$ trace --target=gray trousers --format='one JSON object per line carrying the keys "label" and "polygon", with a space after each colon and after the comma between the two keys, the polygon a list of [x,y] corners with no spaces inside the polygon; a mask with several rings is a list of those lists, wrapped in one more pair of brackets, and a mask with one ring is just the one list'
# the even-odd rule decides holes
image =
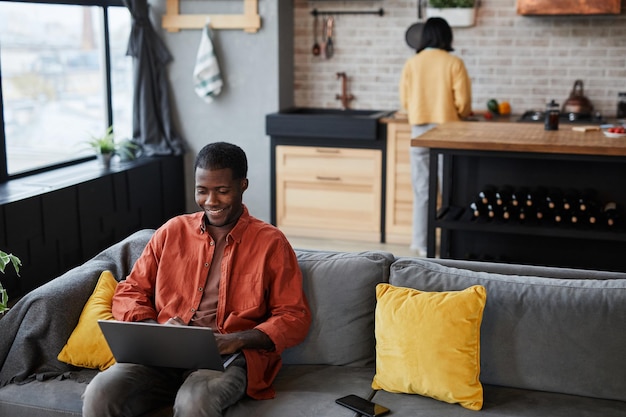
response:
{"label": "gray trousers", "polygon": [[240,400],[245,395],[247,378],[245,358],[241,355],[223,372],[202,369],[193,371],[186,371],[167,368],[159,368],[133,364],[116,364],[96,376],[87,387],[83,395],[83,417],[135,417],[174,403],[174,417],[221,417],[225,409]]}
{"label": "gray trousers", "polygon": [[[419,256],[426,257],[427,247],[427,229],[428,217],[430,149],[421,147],[411,147],[410,152],[411,172],[411,176],[413,192],[413,208],[411,249],[419,251]],[[420,136],[437,125],[435,124],[426,124],[424,125],[412,125],[411,138]],[[441,162],[439,168],[439,176],[441,180],[442,167]]]}

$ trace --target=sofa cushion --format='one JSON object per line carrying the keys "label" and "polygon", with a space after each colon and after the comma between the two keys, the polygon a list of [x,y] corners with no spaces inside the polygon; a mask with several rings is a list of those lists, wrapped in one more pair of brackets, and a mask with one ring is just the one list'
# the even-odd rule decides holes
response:
{"label": "sofa cushion", "polygon": [[[78,417],[82,416],[82,395],[88,384],[98,371],[90,369],[83,369],[79,371],[69,372],[56,379],[38,380],[22,384],[8,384],[0,389],[0,416],[5,417],[66,417],[73,416]],[[164,407],[147,414],[141,417],[171,417],[173,413],[170,407]]]}
{"label": "sofa cushion", "polygon": [[284,364],[314,364],[362,366],[373,365],[375,358],[374,323],[375,295],[375,285],[388,280],[389,267],[394,258],[390,253],[377,251],[353,253],[301,250],[295,250],[302,271],[304,290],[312,312],[312,322],[307,336],[302,343],[283,352],[282,357]]}
{"label": "sofa cushion", "polygon": [[483,285],[487,290],[488,296],[484,312],[481,334],[481,382],[490,384],[626,401],[626,379],[623,374],[626,364],[626,333],[623,328],[626,321],[626,279],[569,279],[495,274],[448,267],[427,260],[402,258],[392,264],[390,279],[392,285],[408,287],[424,291],[445,291],[460,290],[472,285]]}
{"label": "sofa cushion", "polygon": [[335,403],[336,399],[349,394],[354,394],[366,398],[372,393],[370,385],[374,372],[374,367],[310,365],[283,366],[274,383],[277,393],[276,398],[265,401],[258,401],[246,398],[226,410],[225,417],[312,417],[316,416],[355,417],[355,412]]}
{"label": "sofa cushion", "polygon": [[98,324],[98,320],[112,320],[112,299],[118,282],[110,271],[103,271],[96,285],[94,292],[87,301],[80,316],[76,327],[58,356],[60,361],[76,366],[88,368],[104,370],[114,364],[115,360]]}
{"label": "sofa cushion", "polygon": [[419,394],[450,403],[457,403],[466,408],[474,410],[482,409],[483,391],[479,380],[480,370],[480,327],[486,296],[484,286],[473,286],[462,291],[436,292],[426,292],[379,283],[377,287],[377,303],[375,319],[376,349],[376,373],[372,385],[373,389],[382,389],[391,392]]}
{"label": "sofa cushion", "polygon": [[81,416],[82,401],[81,396],[87,384],[68,380],[50,380],[48,381],[34,381],[23,385],[9,384],[0,390],[0,416],[21,417]]}
{"label": "sofa cushion", "polygon": [[417,416],[432,417],[623,417],[626,406],[625,402],[579,396],[503,387],[483,384],[484,398],[483,408],[479,412],[448,404],[427,397],[404,394],[394,394],[379,390],[372,400],[386,406],[391,409],[390,417],[413,417]]}

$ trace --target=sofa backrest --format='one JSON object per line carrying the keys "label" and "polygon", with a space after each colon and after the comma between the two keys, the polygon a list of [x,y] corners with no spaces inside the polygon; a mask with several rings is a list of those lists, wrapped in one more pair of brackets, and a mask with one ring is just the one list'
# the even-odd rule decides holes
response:
{"label": "sofa backrest", "polygon": [[[576,279],[538,277],[480,272],[450,267],[426,260],[401,258],[391,265],[390,284],[427,291],[461,290],[476,284],[483,285],[488,292],[481,330],[481,379],[483,383],[535,390],[547,391],[626,401],[626,379],[623,374],[626,369],[626,274],[605,274],[614,279],[578,279],[583,272],[575,272]],[[594,272],[595,278],[604,278],[602,273]],[[541,268],[534,268],[534,272],[541,273]]]}
{"label": "sofa backrest", "polygon": [[389,268],[394,259],[391,253],[377,251],[353,253],[303,250],[295,249],[303,276],[303,287],[312,312],[312,323],[306,339],[300,344],[283,352],[282,359],[284,364],[314,364],[364,366],[373,365],[375,360],[374,314],[376,302],[375,291],[376,284],[388,281]]}
{"label": "sofa backrest", "polygon": [[487,272],[506,275],[510,275],[533,276],[551,278],[574,279],[597,279],[601,280],[612,279],[626,279],[626,274],[622,272],[618,272],[569,268],[554,267],[531,265],[502,263],[498,262],[476,261],[462,260],[439,258],[432,258],[427,261],[450,267],[461,269],[466,269],[479,272]]}

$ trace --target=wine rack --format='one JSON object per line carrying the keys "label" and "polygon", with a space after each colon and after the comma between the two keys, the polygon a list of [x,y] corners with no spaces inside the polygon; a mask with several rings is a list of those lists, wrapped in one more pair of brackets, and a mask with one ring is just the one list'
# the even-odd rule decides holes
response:
{"label": "wine rack", "polygon": [[[473,151],[450,149],[431,149],[431,175],[437,167],[437,155],[444,155],[444,168],[443,189],[439,206],[430,208],[429,223],[429,256],[434,256],[435,246],[433,236],[440,235],[439,255],[443,258],[472,259],[565,267],[626,271],[626,258],[619,253],[626,253],[626,223],[620,208],[626,207],[626,158],[579,155],[548,154],[495,151]],[[581,212],[579,199],[588,201],[582,216],[572,219],[572,213]],[[564,209],[564,200],[576,196],[575,208]],[[590,212],[596,213],[595,221],[590,221]],[[520,210],[524,206],[525,217],[520,219]],[[537,210],[540,206],[543,213],[538,218]],[[522,197],[516,196],[520,190],[525,190]],[[530,206],[525,205],[527,200],[533,200]],[[551,201],[555,204],[554,208],[548,208]],[[519,199],[517,207],[511,202]],[[498,205],[498,196],[503,202]],[[563,216],[557,220],[557,213]]]}
{"label": "wine rack", "polygon": [[570,228],[582,230],[600,230],[616,232],[624,232],[622,221],[622,208],[613,201],[603,201],[599,199],[594,189],[585,190],[538,187],[534,188],[526,187],[515,188],[509,185],[505,185],[498,187],[489,184],[482,187],[468,206],[464,208],[456,207],[440,212],[438,218],[446,217],[452,219],[467,222],[503,224],[516,224],[528,226]]}

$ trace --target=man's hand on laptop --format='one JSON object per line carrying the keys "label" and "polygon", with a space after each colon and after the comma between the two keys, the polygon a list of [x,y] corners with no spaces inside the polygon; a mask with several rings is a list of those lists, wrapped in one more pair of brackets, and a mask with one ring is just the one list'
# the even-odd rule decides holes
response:
{"label": "man's hand on laptop", "polygon": [[248,330],[227,334],[214,333],[216,340],[218,349],[220,354],[231,354],[239,351],[243,349],[253,349],[272,350],[274,349],[274,345],[270,338],[260,330],[254,329]]}

